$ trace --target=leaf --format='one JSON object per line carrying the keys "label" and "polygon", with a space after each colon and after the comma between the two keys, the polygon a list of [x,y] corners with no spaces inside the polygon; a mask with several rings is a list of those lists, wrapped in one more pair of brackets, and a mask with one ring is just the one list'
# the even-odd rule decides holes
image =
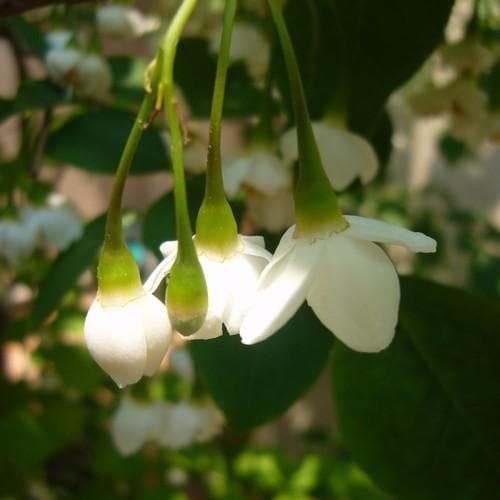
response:
{"label": "leaf", "polygon": [[[146,246],[160,258],[159,246],[162,242],[176,239],[175,224],[174,192],[170,192],[163,196],[150,206],[144,218],[143,225],[143,240]],[[204,193],[205,179],[205,175],[198,175],[188,180],[186,186],[188,198],[188,205],[191,223],[193,231],[195,227],[196,218]]]}
{"label": "leaf", "polygon": [[53,311],[58,307],[65,294],[74,286],[80,274],[92,264],[102,243],[103,239],[105,220],[105,214],[86,224],[82,237],[58,256],[49,269],[43,281],[40,285],[38,295],[34,304],[31,319],[35,325],[41,322]]}
{"label": "leaf", "polygon": [[500,309],[498,305],[460,290],[415,279],[402,279],[402,300],[399,324],[395,339],[389,348],[378,354],[356,353],[341,345],[336,346],[334,355],[333,390],[342,434],[354,457],[379,485],[403,499],[423,499],[486,500],[497,497],[500,486],[500,390],[500,372],[497,367],[500,356]]}
{"label": "leaf", "polygon": [[[91,172],[100,173],[114,174],[118,165],[120,157],[136,116],[126,111],[114,109],[101,110],[78,115],[65,122],[63,126],[50,134],[47,142],[46,153],[55,161],[61,163],[69,163],[75,166]],[[165,144],[158,129],[152,126],[143,133],[130,169],[131,174],[142,174],[163,171],[167,169],[169,165],[168,155]]]}
{"label": "leaf", "polygon": [[2,20],[11,31],[12,31],[24,50],[28,51],[41,58],[43,57],[47,49],[47,43],[44,34],[37,28],[35,24],[27,21],[21,16],[12,16]]}
{"label": "leaf", "polygon": [[292,320],[270,338],[253,346],[243,345],[239,336],[225,335],[216,339],[191,341],[190,346],[196,368],[204,385],[226,416],[230,426],[239,431],[246,431],[263,423],[283,413],[310,387],[320,374],[328,358],[333,340],[332,334],[325,329],[308,306],[303,305]]}
{"label": "leaf", "polygon": [[[454,1],[450,0],[425,1],[419,0],[380,0],[376,2],[365,0],[296,0],[287,4],[285,14],[297,56],[311,114],[314,120],[321,118],[328,109],[345,107],[351,129],[368,137],[372,135],[382,114],[388,95],[412,76],[430,55],[440,41]],[[289,104],[288,81],[279,49],[276,45],[277,58],[275,69],[282,93]]]}

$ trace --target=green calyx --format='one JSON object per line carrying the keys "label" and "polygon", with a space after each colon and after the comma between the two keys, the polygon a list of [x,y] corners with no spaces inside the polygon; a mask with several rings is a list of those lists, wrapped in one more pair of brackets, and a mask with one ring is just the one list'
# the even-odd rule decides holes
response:
{"label": "green calyx", "polygon": [[123,305],[143,294],[144,290],[142,286],[138,267],[133,257],[123,241],[119,244],[104,244],[100,254],[97,273],[98,279],[98,297],[102,305]]}
{"label": "green calyx", "polygon": [[191,335],[201,328],[205,320],[208,306],[208,297],[206,284],[202,268],[197,259],[179,257],[179,254],[170,272],[167,290],[167,310],[172,327],[182,335]]}
{"label": "green calyx", "polygon": [[225,197],[217,201],[213,201],[209,198],[205,198],[200,208],[197,219],[196,228],[196,246],[199,252],[222,260],[235,254],[238,249],[239,245],[237,230],[237,225],[231,208]]}

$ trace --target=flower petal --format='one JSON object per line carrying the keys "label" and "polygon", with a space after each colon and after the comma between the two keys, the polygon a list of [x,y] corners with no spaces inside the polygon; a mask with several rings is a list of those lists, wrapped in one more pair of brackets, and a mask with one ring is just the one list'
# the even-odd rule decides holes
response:
{"label": "flower petal", "polygon": [[141,318],[134,307],[130,307],[131,302],[123,306],[102,307],[97,298],[91,306],[86,317],[84,327],[84,335],[86,344],[92,356],[102,369],[106,371],[120,387],[137,382],[143,375],[146,362],[147,348]]}
{"label": "flower petal", "polygon": [[400,226],[391,224],[373,219],[357,216],[344,216],[348,222],[350,227],[343,232],[342,235],[363,240],[404,246],[415,252],[432,253],[436,251],[437,242],[433,239],[420,232],[414,232]]}
{"label": "flower petal", "polygon": [[146,281],[143,286],[146,292],[151,294],[154,293],[170,270],[175,260],[176,254],[171,254],[161,261],[153,271]]}
{"label": "flower petal", "polygon": [[229,198],[233,198],[237,195],[244,180],[248,174],[250,169],[250,160],[246,157],[239,157],[223,163],[223,171],[222,169],[223,176],[224,190]]}
{"label": "flower petal", "polygon": [[274,333],[280,328],[293,316],[304,300],[308,292],[314,276],[317,263],[324,247],[325,240],[319,240],[313,244],[300,240],[287,241],[289,233],[286,233],[280,243],[277,253],[262,275],[258,283],[256,296],[253,304],[241,325],[240,335],[244,344],[253,344],[265,339]]}
{"label": "flower petal", "polygon": [[172,339],[172,330],[165,305],[153,295],[147,294],[133,302],[141,318],[147,349],[144,371],[145,375],[152,376],[158,369]]}
{"label": "flower petal", "polygon": [[264,257],[241,254],[241,253],[224,263],[224,270],[227,277],[228,294],[226,306],[223,315],[223,321],[227,329],[230,334],[237,334],[240,330],[241,324],[245,315],[250,307],[256,291],[258,281],[261,273],[271,259],[270,253]]}
{"label": "flower petal", "polygon": [[393,265],[382,249],[375,244],[346,237],[343,233],[329,238],[322,263],[316,269],[315,278],[307,298],[309,304],[323,324],[329,329],[343,342],[352,349],[363,352],[377,352],[387,347],[393,338],[397,322],[400,293],[398,277]]}

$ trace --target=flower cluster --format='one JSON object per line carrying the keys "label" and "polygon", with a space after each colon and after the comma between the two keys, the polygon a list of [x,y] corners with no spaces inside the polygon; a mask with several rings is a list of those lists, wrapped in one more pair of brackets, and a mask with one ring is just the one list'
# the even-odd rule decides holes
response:
{"label": "flower cluster", "polygon": [[16,219],[3,219],[0,223],[0,256],[4,258],[9,265],[17,265],[31,255],[37,245],[50,250],[62,251],[74,241],[81,237],[83,230],[81,219],[75,208],[67,202],[62,195],[54,193],[47,198],[46,205],[41,207],[26,206],[20,209]]}

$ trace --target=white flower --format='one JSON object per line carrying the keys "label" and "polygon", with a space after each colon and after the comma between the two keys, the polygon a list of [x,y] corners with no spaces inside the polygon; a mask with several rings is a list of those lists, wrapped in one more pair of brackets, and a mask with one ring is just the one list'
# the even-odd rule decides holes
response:
{"label": "white flower", "polygon": [[72,32],[65,30],[55,30],[45,34],[45,38],[48,49],[63,49],[67,46],[73,35]]}
{"label": "white flower", "polygon": [[257,192],[247,193],[246,200],[247,211],[250,218],[256,227],[272,232],[279,232],[293,224],[294,218],[294,201],[292,192],[291,189],[282,189],[269,196],[261,194]]}
{"label": "white flower", "polygon": [[33,222],[36,226],[39,234],[47,245],[60,251],[65,249],[74,241],[80,238],[83,232],[83,228],[81,219],[75,208],[60,194],[54,193],[49,196],[47,203],[47,207],[32,211]]}
{"label": "white flower", "polygon": [[83,97],[90,97],[96,100],[104,100],[108,98],[112,84],[112,73],[108,63],[105,59],[95,54],[90,54],[84,56],[79,60],[75,69],[76,73],[75,88]]}
{"label": "white flower", "polygon": [[270,196],[284,189],[291,189],[293,178],[291,170],[284,165],[280,158],[267,149],[263,148],[252,148],[243,155],[223,163],[223,178],[225,191],[229,198],[234,198],[242,186],[248,187],[262,194]]}
{"label": "white flower", "polygon": [[198,406],[182,400],[181,402],[170,406],[166,414],[166,418],[162,425],[158,435],[158,441],[160,445],[170,449],[180,449],[188,446],[195,442],[205,442],[211,439],[220,432],[222,425],[222,420],[216,409],[211,405],[202,405]]}
{"label": "white flower", "polygon": [[[260,273],[269,261],[272,256],[265,250],[263,238],[258,236],[243,236],[239,235],[240,249],[232,256],[223,260],[207,254],[199,252],[199,260],[205,276],[208,292],[208,309],[206,319],[202,327],[196,333],[184,338],[191,339],[209,339],[222,335],[222,322],[230,334],[237,334],[244,316],[250,305]],[[176,256],[177,248],[177,241],[163,243],[160,249],[165,258],[153,272],[144,285],[145,289],[151,292],[155,290],[172,266]]]}
{"label": "white flower", "polygon": [[156,372],[171,340],[172,332],[164,304],[152,295],[144,291],[131,297],[118,296],[111,302],[102,303],[99,297],[95,299],[86,316],[84,327],[85,342],[93,358],[113,379],[121,387],[135,383],[144,375],[151,376]]}
{"label": "white flower", "polygon": [[[323,122],[313,122],[312,125],[314,134],[325,171],[333,187],[338,190],[343,190],[357,178],[358,176],[363,184],[370,182],[378,171],[378,161],[375,151],[369,142],[359,135],[329,123]],[[288,165],[293,163],[298,158],[297,131],[293,128],[284,133],[280,141],[280,145],[284,163]]]}
{"label": "white flower", "polygon": [[26,259],[33,251],[37,243],[38,231],[37,226],[33,222],[31,209],[27,208],[21,211],[18,219],[12,220],[4,220],[0,221],[0,256],[4,257],[10,265],[15,266],[21,261]]}
{"label": "white flower", "polygon": [[[233,27],[229,57],[231,61],[244,61],[250,75],[257,79],[261,78],[265,73],[268,67],[270,58],[270,46],[269,42],[261,32],[251,24],[243,22],[236,22]],[[210,48],[212,53],[218,54],[220,48],[220,44],[222,33],[222,26],[219,29],[214,31],[210,40]]]}
{"label": "white flower", "polygon": [[126,38],[131,37],[139,37],[157,30],[160,26],[160,22],[157,16],[147,16],[138,10],[134,8],[121,5],[106,5],[98,7],[97,12],[97,24],[100,32],[109,36]]}
{"label": "white flower", "polygon": [[244,344],[252,344],[265,339],[282,327],[294,314],[305,299],[323,324],[343,342],[354,350],[365,352],[377,352],[388,346],[393,337],[397,321],[400,293],[398,277],[392,263],[376,242],[403,245],[416,252],[435,252],[437,242],[423,234],[412,232],[401,227],[370,219],[354,216],[346,216],[349,227],[341,233],[334,233],[329,238],[311,241],[292,237],[296,227],[291,227],[283,236],[272,260],[263,272],[259,281],[255,299],[241,326],[240,334]]}
{"label": "white flower", "polygon": [[193,362],[190,354],[187,349],[183,348],[174,348],[170,353],[168,359],[169,366],[169,370],[173,372],[177,375],[182,379],[190,383],[193,383],[195,378],[195,374]]}
{"label": "white flower", "polygon": [[45,61],[49,75],[58,84],[69,85],[74,83],[76,66],[82,57],[82,53],[78,50],[71,48],[57,47],[49,50],[45,56]]}
{"label": "white flower", "polygon": [[477,76],[481,73],[490,69],[495,61],[495,56],[492,51],[474,39],[467,39],[455,44],[447,45],[440,49],[439,54],[442,64],[453,69],[456,75]]}
{"label": "white flower", "polygon": [[133,399],[127,394],[122,399],[120,404],[111,421],[111,434],[113,442],[119,451],[124,455],[129,455],[139,450],[148,438],[153,438],[158,435],[168,409],[168,404],[163,402],[140,402]]}

